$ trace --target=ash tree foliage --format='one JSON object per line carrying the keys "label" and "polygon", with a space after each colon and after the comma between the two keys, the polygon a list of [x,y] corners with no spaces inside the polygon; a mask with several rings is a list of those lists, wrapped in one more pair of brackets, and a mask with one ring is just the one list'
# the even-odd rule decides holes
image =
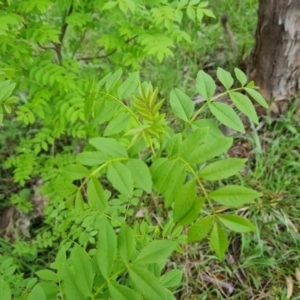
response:
{"label": "ash tree foliage", "polygon": [[[21,259],[17,261],[7,253],[0,255],[0,298],[5,299],[144,299],[175,299],[174,293],[180,285],[183,271],[175,269],[166,272],[164,267],[173,252],[183,253],[182,244],[209,239],[211,248],[222,261],[228,246],[228,232],[244,233],[254,231],[255,227],[250,221],[234,213],[221,213],[225,208],[233,209],[251,203],[261,194],[241,185],[226,185],[208,191],[207,182],[219,182],[238,173],[245,163],[245,159],[219,157],[231,147],[233,139],[222,134],[217,125],[221,123],[244,134],[244,127],[237,110],[257,124],[258,119],[253,105],[248,96],[263,106],[267,106],[253,82],[247,83],[246,74],[235,68],[236,85],[231,74],[219,67],[217,71],[217,78],[224,88],[224,93],[216,94],[216,84],[208,73],[198,71],[195,89],[206,101],[201,107],[196,107],[189,95],[177,88],[173,89],[167,99],[160,99],[159,90],[149,82],[140,80],[139,70],[143,59],[159,59],[173,55],[172,49],[178,44],[191,41],[189,35],[180,28],[184,17],[201,22],[204,16],[214,17],[206,2],[197,0],[165,1],[135,1],[131,0],[109,1],[55,1],[41,0],[13,1],[1,3],[1,74],[0,91],[1,117],[6,112],[11,114],[4,117],[3,126],[9,128],[11,121],[27,128],[27,134],[20,137],[14,153],[3,162],[2,169],[13,169],[15,183],[20,185],[21,193],[11,196],[17,208],[26,212],[22,190],[26,182],[38,175],[43,179],[44,185],[41,190],[49,199],[45,209],[44,230],[27,240],[15,240],[12,253]],[[23,278],[18,263],[22,259],[31,264],[39,254],[59,243],[59,248],[52,262],[30,278]],[[149,218],[136,219],[136,213],[152,201],[160,201],[170,218],[161,224],[153,224]],[[228,94],[236,110],[227,104],[215,101]],[[205,119],[202,112],[208,108],[215,119]],[[168,101],[172,111],[166,115],[162,106]],[[109,73],[102,70],[110,65],[114,66]],[[177,119],[175,128],[170,119]]]}

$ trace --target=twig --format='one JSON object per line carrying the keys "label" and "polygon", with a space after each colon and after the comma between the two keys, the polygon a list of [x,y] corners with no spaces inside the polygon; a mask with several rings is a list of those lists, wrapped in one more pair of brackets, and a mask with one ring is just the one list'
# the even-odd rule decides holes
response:
{"label": "twig", "polygon": [[231,46],[233,50],[234,58],[236,59],[238,54],[238,50],[236,40],[232,32],[228,23],[228,19],[227,15],[222,15],[221,20],[221,22],[229,39]]}
{"label": "twig", "polygon": [[56,48],[54,47],[43,46],[38,42],[37,41],[38,46],[42,49],[47,50],[52,50],[56,51]]}
{"label": "twig", "polygon": [[[99,56],[83,57],[77,59],[79,60],[86,61],[96,59],[100,59],[108,57],[115,53],[118,50],[116,49],[113,50],[107,54],[105,55]],[[135,36],[134,36],[126,40],[125,43],[127,44],[138,37],[137,35]],[[97,53],[99,53],[102,48],[101,49],[97,51]]]}
{"label": "twig", "polygon": [[84,31],[81,36],[80,40],[77,47],[75,48],[71,56],[72,60],[73,59],[76,53],[80,47],[80,46],[82,42],[85,37],[86,33],[86,31]]}

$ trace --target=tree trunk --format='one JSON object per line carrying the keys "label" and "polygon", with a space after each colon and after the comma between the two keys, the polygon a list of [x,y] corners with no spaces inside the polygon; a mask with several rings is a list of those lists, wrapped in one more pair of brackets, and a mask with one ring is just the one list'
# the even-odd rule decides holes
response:
{"label": "tree trunk", "polygon": [[258,21],[256,32],[256,43],[248,67],[250,80],[254,80],[256,85],[260,87],[260,91],[267,101],[276,99],[271,108],[274,114],[283,113],[288,107],[288,103],[291,98],[295,96],[299,89],[300,62],[300,0],[259,0]]}

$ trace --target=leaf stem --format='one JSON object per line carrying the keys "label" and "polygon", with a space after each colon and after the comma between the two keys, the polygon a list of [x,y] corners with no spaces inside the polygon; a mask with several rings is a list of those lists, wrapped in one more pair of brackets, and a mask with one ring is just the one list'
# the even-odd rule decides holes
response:
{"label": "leaf stem", "polygon": [[117,102],[127,110],[129,114],[133,117],[138,124],[138,125],[142,125],[140,121],[138,119],[134,112],[132,112],[132,110],[120,100],[117,98],[106,92],[97,92],[100,94],[104,94],[102,95],[108,96]]}
{"label": "leaf stem", "polygon": [[183,159],[182,157],[178,157],[178,160],[182,162],[192,174],[200,187],[203,193],[205,198],[208,202],[213,214],[215,213],[215,210],[207,193],[201,181],[197,175],[195,171],[188,162]]}
{"label": "leaf stem", "polygon": [[106,285],[121,274],[125,272],[128,268],[126,267],[122,269],[115,273],[102,284],[99,288],[93,295],[93,297],[96,297]]}
{"label": "leaf stem", "polygon": [[183,135],[184,135],[186,131],[188,126],[189,126],[194,122],[196,118],[208,104],[214,101],[219,98],[236,91],[244,90],[244,87],[241,87],[226,91],[215,96],[210,99],[209,99],[200,107],[189,121],[186,126],[184,130]]}

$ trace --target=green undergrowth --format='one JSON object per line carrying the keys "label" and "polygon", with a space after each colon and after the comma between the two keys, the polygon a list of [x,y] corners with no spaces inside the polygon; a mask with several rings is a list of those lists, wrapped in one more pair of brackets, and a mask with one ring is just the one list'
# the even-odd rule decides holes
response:
{"label": "green undergrowth", "polygon": [[[85,5],[69,1],[58,1],[53,10],[47,10],[47,1],[26,6],[13,1],[9,10],[23,13],[3,20],[12,35],[4,38],[17,59],[13,61],[3,45],[2,79],[17,83],[15,90],[19,100],[11,99],[3,106],[5,113],[0,134],[1,149],[0,210],[3,215],[12,206],[17,207],[17,214],[10,219],[11,231],[6,231],[0,240],[0,299],[5,299],[1,291],[10,289],[19,300],[52,299],[86,299],[88,294],[93,299],[182,299],[286,299],[288,275],[294,282],[294,295],[299,294],[295,272],[299,265],[299,124],[299,116],[296,103],[285,116],[274,118],[264,117],[265,126],[257,131],[254,126],[244,134],[235,111],[229,110],[235,123],[219,115],[213,94],[246,86],[245,75],[233,69],[248,56],[254,43],[257,1],[214,0],[202,6],[198,1],[173,1],[171,8],[184,11],[182,21],[159,12],[173,11],[160,1],[150,1],[155,18],[148,18],[149,7],[133,6],[132,1],[105,2],[83,1]],[[223,137],[216,155],[208,155],[209,161],[201,160],[203,148],[193,157],[186,148],[200,147],[207,127],[220,137],[218,126],[222,123],[241,132],[231,145],[231,137]],[[33,204],[27,200],[34,195],[34,187],[41,178],[44,184],[38,190],[49,198],[41,219],[37,216],[23,232],[24,216],[32,211]],[[227,187],[248,187],[258,192],[247,196],[247,201],[233,208],[213,191]],[[238,58],[234,57],[232,48],[219,18],[225,13],[238,46]],[[174,157],[176,161],[175,172],[187,174],[178,184],[182,189],[173,191],[165,180],[169,176]],[[69,23],[64,39],[63,64],[59,65],[59,42],[62,22],[67,19]],[[245,155],[239,160],[231,160],[229,146],[246,145]],[[242,171],[236,175],[216,176],[215,170],[229,167],[226,160]],[[237,107],[258,124],[256,113]],[[202,9],[212,9],[216,18],[208,10],[205,16],[197,12],[197,4]],[[235,104],[245,99],[244,95],[236,93],[232,100]],[[26,12],[28,26],[21,29],[21,18]],[[128,41],[136,32],[144,37],[134,42]],[[192,100],[200,94],[205,101],[195,105]],[[207,238],[198,233],[199,227],[207,229]],[[100,24],[90,17],[104,14]],[[19,48],[13,47],[13,40],[22,41]],[[160,166],[159,159],[167,160],[165,169]],[[96,54],[103,58],[81,60]],[[232,77],[223,68],[236,76],[232,87]],[[98,105],[103,100],[114,105]],[[85,280],[84,288],[78,284],[78,280]],[[75,273],[81,274],[84,269],[85,276],[74,277]],[[42,20],[49,23],[44,27],[40,27]],[[158,45],[153,42],[153,37],[158,37]],[[259,229],[253,233],[254,228],[248,219]],[[136,176],[142,168],[144,176]],[[74,4],[74,16],[69,8]],[[191,36],[188,44],[185,34]],[[129,20],[126,14],[135,16]],[[117,36],[122,31],[122,40]]]}
{"label": "green undergrowth", "polygon": [[[300,216],[299,177],[299,134],[300,130],[298,101],[291,101],[291,106],[286,115],[275,117],[263,117],[265,125],[258,131],[251,129],[241,141],[249,146],[247,153],[249,160],[247,166],[242,173],[242,177],[237,177],[234,182],[242,180],[246,184],[262,192],[264,196],[259,201],[247,208],[241,209],[239,213],[248,217],[260,230],[252,235],[242,236],[231,236],[229,253],[233,256],[223,264],[219,264],[211,255],[208,245],[202,244],[197,247],[191,247],[185,260],[181,260],[182,265],[188,265],[186,285],[183,294],[186,299],[252,299],[264,298],[269,299],[286,299],[288,291],[287,278],[291,278],[293,289],[293,296],[289,299],[300,299],[297,295],[299,291],[296,276],[300,261],[300,251],[299,220]],[[234,292],[229,296],[229,288],[233,288]]]}

